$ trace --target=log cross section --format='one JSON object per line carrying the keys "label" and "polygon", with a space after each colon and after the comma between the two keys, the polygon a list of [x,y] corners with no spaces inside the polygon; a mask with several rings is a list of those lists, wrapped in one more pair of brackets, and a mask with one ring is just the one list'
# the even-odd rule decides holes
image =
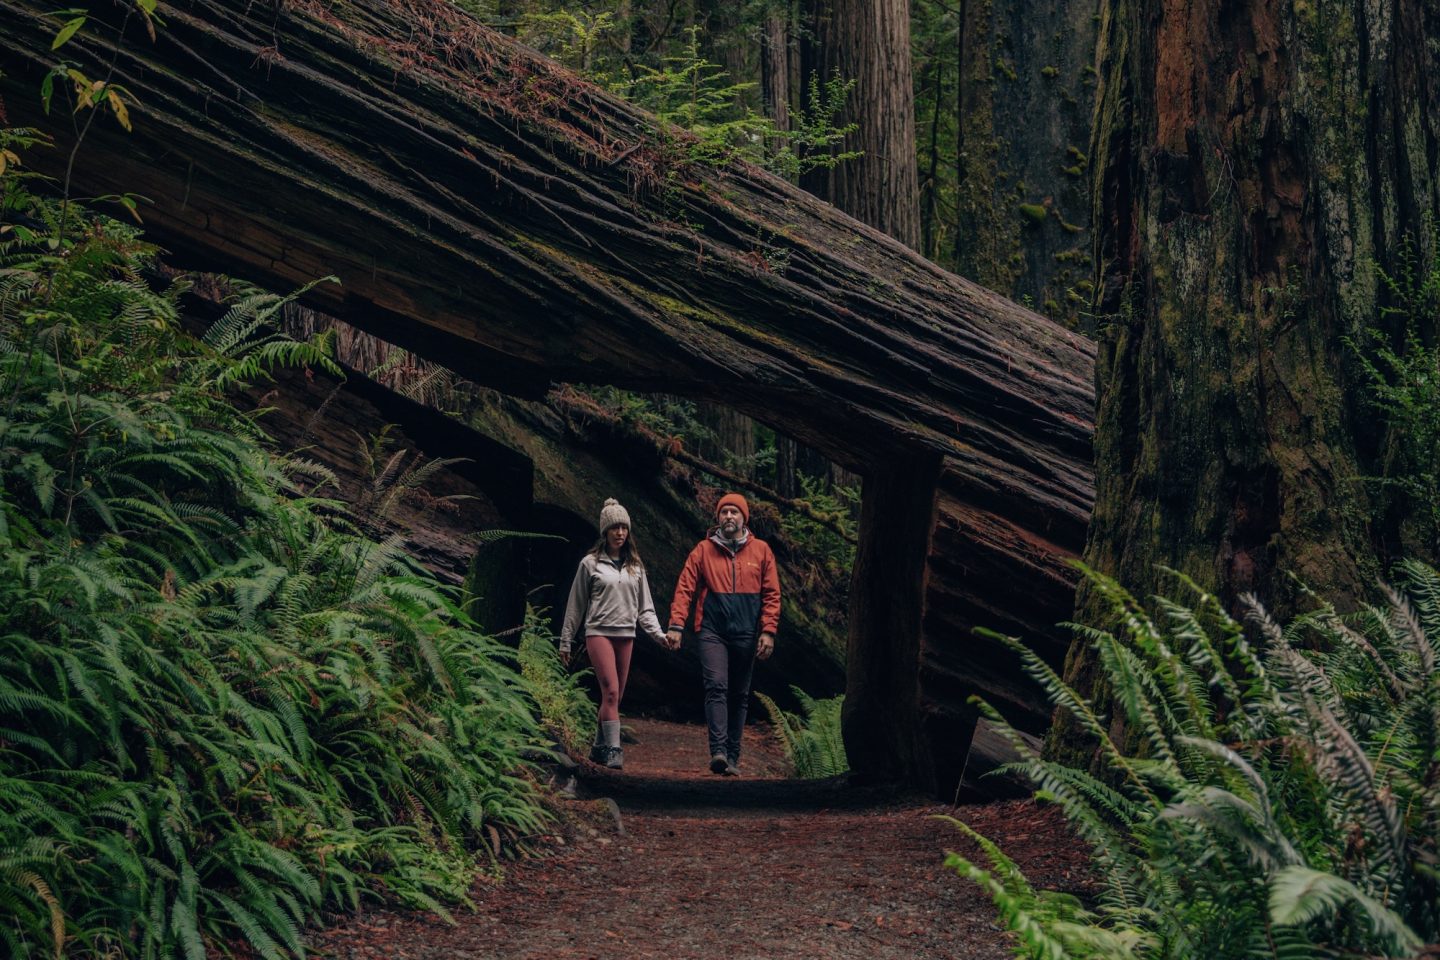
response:
{"label": "log cross section", "polygon": [[[867,498],[862,541],[894,522],[910,532],[927,515],[932,533],[894,545],[896,563],[862,548],[852,619],[851,661],[860,668],[893,642],[900,659],[882,684],[851,676],[854,714],[908,731],[891,745],[872,735],[857,743],[856,767],[887,770],[921,784],[952,779],[967,737],[965,697],[977,691],[1039,719],[1043,704],[1013,663],[969,635],[975,623],[1027,632],[1061,655],[1052,624],[1068,615],[1074,582],[1064,562],[1080,550],[1092,499],[1093,344],[1008,300],[953,275],[778,178],[743,163],[701,164],[691,139],[439,0],[194,0],[162,7],[164,24],[152,41],[127,2],[96,0],[90,24],[59,52],[91,77],[122,83],[134,96],[132,135],[103,117],[91,126],[75,162],[73,188],[80,194],[137,193],[150,235],[190,265],[213,267],[284,291],[333,273],[341,282],[314,287],[311,304],[481,382],[524,395],[539,395],[554,381],[602,382],[723,402],[795,437],[906,499],[927,496],[902,476],[916,463],[935,478],[934,511]],[[59,23],[38,0],[0,0],[1,88],[10,121],[56,133],[57,148],[28,158],[51,173],[63,173],[71,144],[65,106],[43,117],[37,93]],[[894,597],[909,597],[923,609],[897,613]],[[921,633],[896,642],[884,632],[898,628]]]}

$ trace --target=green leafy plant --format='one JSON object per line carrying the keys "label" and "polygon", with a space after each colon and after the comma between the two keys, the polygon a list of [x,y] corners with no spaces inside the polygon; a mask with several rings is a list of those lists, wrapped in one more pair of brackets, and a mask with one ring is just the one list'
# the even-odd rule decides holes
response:
{"label": "green leafy plant", "polygon": [[572,752],[583,752],[594,740],[596,729],[596,709],[586,690],[586,678],[591,675],[591,670],[571,671],[559,659],[556,640],[542,611],[528,605],[522,630],[518,656],[529,694],[534,700],[543,724]]}
{"label": "green leafy plant", "polygon": [[193,339],[178,324],[183,280],[155,289],[147,268],[155,252],[131,227],[32,196],[5,174],[6,215],[17,226],[0,243],[0,939],[7,956],[198,958],[235,941],[266,959],[303,954],[302,927],[326,912],[382,896],[441,911],[464,898],[478,865],[517,853],[546,818],[525,759],[542,741],[511,651],[477,631],[450,591],[414,570],[394,537],[377,542],[343,521],[342,505],[301,491],[296,480],[320,472],[267,452],[260,422],[231,405],[226,389],[281,363],[327,364],[325,338],[299,343],[273,338],[264,323],[286,299],[248,291],[205,339]]}
{"label": "green leafy plant", "polygon": [[[1440,319],[1440,253],[1429,266],[1418,261],[1414,241],[1408,238],[1401,249],[1399,270],[1394,276],[1378,271],[1392,304],[1382,311],[1381,323],[1366,329],[1360,341],[1349,341],[1367,379],[1369,403],[1386,418],[1388,444],[1384,476],[1367,478],[1367,482],[1400,499],[1405,515],[1417,517],[1426,551],[1440,550],[1440,346],[1432,337]],[[1399,328],[1394,337],[1390,328]]]}
{"label": "green leafy plant", "polygon": [[611,42],[617,26],[614,14],[607,11],[593,13],[562,8],[551,11],[528,11],[519,18],[519,36],[526,43],[547,53],[576,70],[590,74],[597,69],[597,57],[602,47]]}
{"label": "green leafy plant", "polygon": [[795,777],[803,779],[819,779],[848,772],[849,766],[841,734],[841,717],[844,695],[818,701],[797,687],[791,686],[792,692],[801,705],[803,716],[784,711],[768,696],[757,693],[781,739]]}
{"label": "green leafy plant", "polygon": [[1031,957],[1243,958],[1412,956],[1440,936],[1440,670],[1435,656],[1440,630],[1440,574],[1412,562],[1402,567],[1405,592],[1391,592],[1389,603],[1343,619],[1325,604],[1282,628],[1248,599],[1253,638],[1207,593],[1181,577],[1191,602],[1158,599],[1159,623],[1115,583],[1090,571],[1085,575],[1107,602],[1117,629],[1073,628],[1096,649],[1115,701],[1141,746],[1129,751],[1112,738],[1109,721],[1018,640],[997,636],[1020,654],[1028,671],[1092,738],[1104,773],[1098,776],[1038,756],[986,703],[976,701],[1024,757],[1018,764],[1091,847],[1103,891],[1097,904],[1084,905],[1035,890],[995,845],[979,841],[989,869],[953,853],[946,863],[991,891],[1017,941],[1017,955]]}
{"label": "green leafy plant", "polygon": [[666,57],[659,68],[638,67],[635,75],[613,84],[611,88],[656,114],[664,137],[673,127],[690,135],[681,144],[689,161],[719,166],[739,159],[794,177],[815,168],[829,168],[860,156],[859,152],[842,149],[844,139],[857,128],[855,124],[835,124],[854,85],[837,74],[825,81],[812,76],[808,110],[796,112],[792,129],[780,129],[771,119],[738,105],[755,84],[733,82],[720,66],[709,61],[701,50],[699,28],[691,28],[681,54]]}
{"label": "green leafy plant", "polygon": [[805,555],[820,560],[831,580],[845,577],[853,567],[858,536],[857,531],[860,496],[859,485],[832,484],[802,473],[798,477],[802,490],[801,497],[817,514],[830,518],[833,524],[827,526],[798,511],[788,511],[782,514],[781,524],[784,537]]}

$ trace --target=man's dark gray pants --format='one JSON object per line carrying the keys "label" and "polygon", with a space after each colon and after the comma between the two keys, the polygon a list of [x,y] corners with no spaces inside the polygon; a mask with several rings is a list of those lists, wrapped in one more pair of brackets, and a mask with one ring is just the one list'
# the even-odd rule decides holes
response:
{"label": "man's dark gray pants", "polygon": [[699,639],[699,648],[704,686],[704,703],[711,757],[722,753],[733,763],[739,760],[741,740],[747,712],[755,659],[757,638],[754,634],[744,638],[725,637],[702,627]]}

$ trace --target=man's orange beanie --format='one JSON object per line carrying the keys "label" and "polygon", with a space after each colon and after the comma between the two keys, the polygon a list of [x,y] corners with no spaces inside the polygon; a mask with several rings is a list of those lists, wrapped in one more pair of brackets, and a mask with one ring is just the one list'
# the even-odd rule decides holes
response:
{"label": "man's orange beanie", "polygon": [[749,516],[749,510],[747,501],[740,493],[730,492],[722,496],[716,505],[715,511],[717,516],[721,508],[727,505],[735,506],[740,512],[743,520],[748,526]]}

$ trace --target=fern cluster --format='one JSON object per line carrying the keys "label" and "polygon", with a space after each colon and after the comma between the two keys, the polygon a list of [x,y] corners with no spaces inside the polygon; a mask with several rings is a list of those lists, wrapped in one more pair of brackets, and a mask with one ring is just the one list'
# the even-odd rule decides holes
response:
{"label": "fern cluster", "polygon": [[543,612],[527,605],[518,654],[521,671],[542,722],[571,752],[583,752],[594,741],[597,721],[596,709],[586,689],[586,680],[592,671],[571,671],[558,659],[556,639]]}
{"label": "fern cluster", "polygon": [[818,701],[796,686],[790,689],[801,705],[803,716],[781,710],[773,700],[764,694],[756,694],[764,706],[777,733],[780,737],[795,777],[803,779],[819,779],[846,773],[849,767],[841,733],[841,717],[844,695]]}
{"label": "fern cluster", "polygon": [[325,343],[277,340],[264,325],[284,299],[249,292],[203,341],[185,336],[177,322],[183,281],[156,292],[145,268],[155,252],[128,227],[71,212],[61,225],[54,207],[7,183],[0,228],[0,953],[11,957],[204,957],[208,948],[240,941],[262,958],[303,954],[302,927],[321,913],[382,895],[437,909],[463,898],[478,864],[503,856],[540,827],[543,814],[522,757],[539,741],[529,702],[509,652],[477,631],[450,595],[406,561],[396,539],[376,542],[344,523],[341,504],[298,493],[297,472],[312,480],[324,472],[267,454],[259,421],[232,407],[224,390],[278,363],[327,364]]}
{"label": "fern cluster", "polygon": [[[1363,370],[1369,404],[1383,416],[1386,426],[1381,475],[1365,478],[1398,515],[1406,518],[1401,533],[1417,542],[1416,549],[1429,556],[1440,554],[1440,416],[1440,348],[1433,343],[1433,331],[1440,320],[1440,252],[1428,265],[1421,260],[1414,237],[1407,237],[1399,247],[1397,271],[1393,275],[1376,268],[1392,307],[1383,308],[1376,324],[1363,328],[1360,339],[1348,343]],[[1427,245],[1437,248],[1435,235]]]}
{"label": "fern cluster", "polygon": [[[1414,562],[1403,567],[1405,592],[1390,592],[1388,605],[1345,619],[1325,605],[1281,628],[1250,598],[1250,631],[1227,614],[1217,599],[1183,578],[1191,603],[1158,600],[1158,622],[1114,582],[1088,572],[1119,628],[1074,627],[1096,650],[1117,704],[1139,746],[1129,751],[1111,737],[1111,723],[1014,638],[1000,638],[1021,654],[1027,670],[1093,739],[1103,772],[1100,777],[1044,759],[1012,735],[1023,769],[1091,847],[1105,892],[1096,906],[1035,891],[995,845],[981,841],[989,869],[952,853],[947,864],[990,890],[1017,939],[1018,955],[1041,958],[1280,958],[1413,956],[1440,937],[1440,671],[1435,660],[1440,628],[1440,573]],[[979,708],[1005,731],[1014,732],[982,701]]]}

